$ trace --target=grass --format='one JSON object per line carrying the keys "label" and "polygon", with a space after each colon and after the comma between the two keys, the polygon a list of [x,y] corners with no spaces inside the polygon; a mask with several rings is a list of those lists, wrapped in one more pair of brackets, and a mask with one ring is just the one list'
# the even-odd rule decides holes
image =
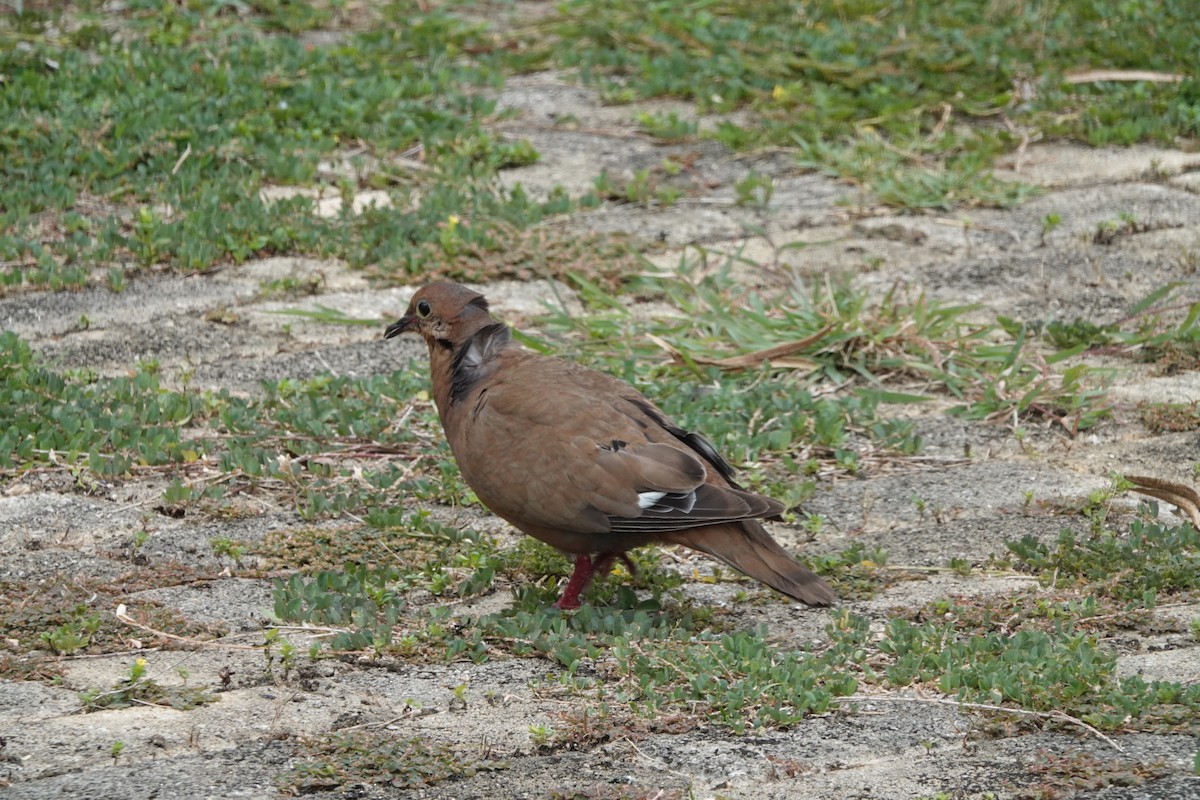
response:
{"label": "grass", "polygon": [[[1109,411],[1104,390],[1111,373],[1064,361],[1080,349],[1047,354],[1022,325],[968,322],[972,308],[931,302],[896,289],[877,304],[846,284],[817,284],[777,300],[741,287],[727,268],[703,271],[685,263],[677,273],[642,273],[635,288],[666,303],[671,312],[639,319],[592,281],[574,275],[588,312],[574,315],[555,310],[540,322],[548,341],[522,333],[522,340],[536,349],[572,356],[639,386],[685,428],[703,430],[734,463],[747,465],[747,483],[795,505],[812,493],[812,475],[862,471],[877,459],[902,459],[919,453],[922,444],[909,423],[891,418],[882,407],[939,400],[967,419],[1000,419],[1017,426],[1041,419],[1073,434],[1097,424]],[[0,474],[14,479],[32,468],[67,471],[83,486],[98,476],[112,478],[157,472],[170,477],[163,503],[179,511],[188,505],[221,508],[247,493],[264,493],[311,520],[351,513],[385,526],[396,493],[454,504],[476,502],[454,468],[430,403],[425,377],[411,368],[368,378],[321,376],[305,381],[285,379],[263,383],[260,398],[166,388],[157,363],[140,363],[128,376],[100,379],[85,371],[57,371],[37,357],[21,338],[1,333]],[[1194,329],[1190,322],[1138,342],[1178,341]],[[324,321],[343,322],[341,316],[316,311]]]}
{"label": "grass", "polygon": [[[1197,83],[1066,82],[1067,73],[1087,66],[1190,72],[1197,26],[1183,1],[1072,3],[649,3],[568,0],[534,24],[494,25],[449,4],[423,13],[410,4],[131,2],[118,11],[77,2],[62,27],[35,5],[0,17],[0,292],[98,285],[116,293],[153,272],[196,273],[273,254],[339,258],[380,285],[443,276],[478,279],[560,276],[574,283],[585,311],[551,310],[520,338],[533,348],[571,356],[634,382],[685,426],[702,430],[742,469],[745,483],[795,506],[812,495],[818,478],[862,476],[921,457],[921,440],[899,406],[925,404],[976,421],[1047,425],[1073,437],[1112,413],[1104,392],[1112,373],[1080,364],[1096,353],[1144,361],[1163,374],[1196,368],[1198,304],[1168,285],[1111,320],[979,321],[978,308],[941,303],[901,286],[880,299],[832,278],[771,293],[745,287],[737,259],[711,266],[702,251],[673,271],[651,274],[635,256],[648,242],[561,234],[546,222],[608,202],[666,208],[701,188],[684,148],[710,137],[748,155],[779,148],[799,167],[826,171],[904,209],[1014,204],[1032,191],[991,175],[993,158],[1039,136],[1103,143],[1192,141],[1200,130]],[[1189,624],[1162,611],[1197,592],[1196,531],[1144,513],[1131,521],[1110,512],[1111,494],[1079,501],[1083,516],[1051,541],[1018,537],[987,568],[1037,577],[1038,585],[993,598],[946,597],[871,618],[836,610],[823,637],[804,645],[758,623],[758,614],[784,614],[777,596],[727,573],[683,576],[653,547],[632,554],[639,571],[600,581],[574,614],[548,608],[571,565],[551,548],[448,524],[416,507],[474,505],[440,434],[421,368],[377,376],[271,380],[251,397],[196,389],[146,360],[115,379],[59,366],[10,333],[0,334],[0,478],[6,490],[52,476],[83,495],[150,478],[164,485],[157,513],[216,521],[278,507],[302,518],[251,543],[214,532],[211,557],[239,577],[272,575],[277,620],[321,629],[308,659],[341,657],[363,669],[538,659],[545,665],[532,690],[580,713],[528,731],[538,754],[703,729],[723,735],[794,728],[809,716],[852,707],[858,693],[914,687],[935,698],[1040,714],[1021,723],[1063,726],[1062,712],[1105,732],[1195,732],[1196,686],[1121,675],[1108,639],[1117,632],[1189,634]],[[494,96],[509,74],[551,66],[567,69],[615,103],[674,96],[722,118],[629,109],[640,135],[677,146],[667,158],[626,175],[603,174],[580,197],[501,188],[498,171],[537,160],[532,144],[503,136]],[[0,628],[17,649],[0,657],[0,677],[62,683],[66,659],[122,651],[126,632],[109,612],[137,591],[199,578],[181,565],[135,563],[126,577],[0,583]],[[278,779],[282,791],[296,794],[372,783],[413,789],[504,766],[489,755],[361,729],[297,741],[297,764]],[[808,560],[850,604],[909,576],[882,551],[857,545]],[[137,662],[113,684],[82,690],[87,710],[153,703],[188,708],[211,700],[206,687],[164,687]],[[1055,791],[1158,776],[1154,769],[1060,761],[1034,776]],[[133,614],[154,646],[225,633],[140,600]],[[274,681],[297,681],[297,649],[272,628],[262,649]],[[770,175],[752,171],[734,185],[735,205],[766,213],[776,188]],[[1194,403],[1143,407],[1152,431],[1195,430]],[[320,295],[318,278],[262,283],[263,299]],[[692,600],[684,584],[733,582],[730,605]],[[1095,247],[1145,229],[1129,215],[1096,227]],[[669,796],[675,790],[549,790],[551,796]],[[649,319],[629,313],[620,292],[656,300],[662,313]],[[333,324],[371,324],[320,306],[294,315]],[[336,217],[315,214],[315,190],[344,201]],[[473,600],[512,593],[503,612],[475,612]],[[389,200],[355,214],[349,201],[370,190]],[[209,320],[235,324],[237,308],[221,308]],[[264,188],[309,191],[270,202]]]}
{"label": "grass", "polygon": [[[708,267],[701,256],[671,273],[642,273],[633,289],[664,300],[671,310],[651,318],[638,317],[596,285],[575,277],[588,313],[574,316],[558,310],[545,320],[549,333],[571,334],[576,355],[645,388],[668,412],[705,421],[703,429],[720,438],[727,430],[735,436],[734,457],[746,458],[750,452],[777,451],[801,436],[832,451],[839,463],[854,464],[846,447],[855,432],[905,454],[917,451],[920,444],[903,424],[884,421],[875,414],[880,404],[916,403],[943,396],[953,402],[949,412],[971,419],[1010,420],[1014,426],[1031,419],[1046,420],[1073,434],[1093,426],[1109,412],[1104,392],[1112,372],[1066,362],[1081,351],[1046,352],[1024,325],[1007,320],[991,325],[971,321],[975,307],[932,302],[897,285],[880,301],[870,302],[866,293],[843,283],[797,284],[781,297],[745,289],[733,275],[734,260]],[[639,361],[661,360],[664,355],[685,369],[637,375],[631,367]],[[703,393],[672,389],[679,377],[713,388]],[[724,373],[751,373],[749,388],[732,385]],[[816,397],[829,385],[841,389],[837,401]],[[746,416],[752,420],[748,438],[742,439]],[[742,419],[724,421],[731,412]]]}
{"label": "grass", "polygon": [[[558,190],[541,199],[498,186],[497,171],[538,160],[532,144],[497,134],[494,93],[510,74],[551,66],[568,69],[613,102],[671,96],[694,102],[698,112],[748,112],[707,129],[675,112],[630,112],[643,131],[663,142],[684,142],[709,135],[740,151],[783,146],[803,165],[867,187],[883,201],[910,208],[1013,204],[1030,195],[1028,187],[991,177],[993,157],[1037,137],[1069,137],[1097,145],[1194,138],[1200,131],[1200,91],[1195,78],[1168,83],[1067,80],[1082,67],[1189,73],[1198,26],[1185,0],[1053,4],[953,2],[935,7],[882,1],[797,5],[789,0],[633,4],[625,0],[571,0],[534,24],[505,29],[476,21],[449,4],[423,11],[398,1],[370,5],[258,3],[239,6],[135,0],[114,13],[91,1],[71,4],[62,20],[39,4],[18,4],[0,20],[0,73],[5,76],[0,122],[0,286],[64,288],[102,281],[118,291],[133,274],[166,268],[190,273],[278,253],[339,258],[388,282],[435,274],[464,278],[527,273],[526,255],[552,273],[588,267],[606,281],[632,265],[629,249],[609,243],[615,257],[556,266],[601,243],[532,228],[555,215],[593,207],[605,199],[670,205],[686,190],[644,171],[573,198]],[[279,187],[321,189],[344,200],[332,218],[314,214],[313,190],[271,202],[262,191]],[[363,191],[382,191],[388,202],[353,214],[349,201]],[[317,44],[303,36],[326,25],[338,32],[331,41]],[[668,178],[682,165],[663,163]],[[547,248],[559,258],[536,259]]]}
{"label": "grass", "polygon": [[[135,705],[163,706],[178,710],[189,710],[215,702],[218,698],[203,688],[187,685],[185,674],[183,685],[164,685],[159,683],[154,676],[147,674],[147,660],[139,657],[133,663],[125,676],[118,680],[111,689],[90,688],[79,693],[79,698],[86,713],[108,709],[129,707]],[[121,748],[114,748],[114,760]]]}
{"label": "grass", "polygon": [[[953,2],[934,5],[878,1],[800,4],[784,0],[636,4],[623,0],[574,0],[541,25],[534,38],[549,33],[545,46],[554,63],[573,68],[614,104],[650,97],[676,97],[693,102],[701,113],[749,109],[752,123],[720,121],[711,135],[738,150],[780,145],[795,149],[800,163],[867,186],[883,200],[905,207],[948,207],[965,203],[1008,205],[1029,195],[1025,186],[997,181],[991,174],[992,158],[1026,139],[1068,137],[1098,145],[1194,138],[1200,129],[1200,92],[1194,76],[1179,83],[1089,81],[1071,83],[1068,76],[1086,67],[1153,70],[1190,75],[1193,45],[1200,29],[1186,1],[1158,0],[1125,4],[1110,0],[1091,3]],[[684,124],[656,119],[652,127],[673,136],[692,133]]]}
{"label": "grass", "polygon": [[398,789],[421,789],[442,781],[465,778],[483,771],[498,771],[506,768],[505,762],[492,758],[483,758],[462,754],[447,746],[435,744],[418,737],[397,740],[392,734],[357,731],[310,738],[299,743],[297,763],[278,779],[279,790],[286,795],[299,795],[365,784],[388,786]]}
{"label": "grass", "polygon": [[[80,27],[68,33],[34,14],[0,17],[0,74],[6,75],[6,90],[0,100],[0,142],[6,154],[0,175],[0,247],[3,285],[73,286],[88,282],[93,264],[116,264],[116,286],[129,274],[165,267],[189,273],[274,254],[333,256],[395,280],[441,263],[451,275],[469,276],[471,257],[512,249],[532,222],[574,207],[564,196],[537,203],[518,190],[501,191],[493,180],[497,169],[538,159],[528,142],[507,140],[486,130],[496,105],[481,92],[504,81],[494,59],[461,57],[490,47],[487,31],[445,12],[415,13],[405,4],[383,4],[379,24],[369,32],[348,32],[340,45],[311,47],[295,36],[264,34],[296,27],[293,16],[221,14],[216,6],[141,1],[128,4],[115,21],[84,2],[72,10]],[[261,191],[271,186],[323,186],[348,199],[361,189],[382,189],[395,198],[390,207],[327,218],[315,215],[311,197],[267,201]]]}
{"label": "grass", "polygon": [[[939,601],[918,612],[892,615],[878,636],[868,619],[845,610],[834,613],[825,642],[808,652],[775,640],[766,628],[729,624],[728,612],[691,603],[664,583],[636,593],[622,584],[608,589],[614,593],[570,614],[548,608],[555,591],[534,584],[516,585],[511,609],[478,617],[443,605],[430,610],[396,606],[386,620],[387,636],[358,641],[384,660],[484,661],[514,657],[546,658],[562,671],[548,678],[547,691],[588,699],[597,731],[607,730],[613,714],[623,728],[639,729],[633,718],[681,720],[681,725],[711,724],[735,733],[791,726],[853,698],[862,687],[901,688],[916,685],[958,701],[1045,714],[1065,714],[1105,732],[1189,731],[1200,704],[1200,690],[1185,683],[1119,675],[1115,653],[1102,644],[1098,634],[1149,622],[1148,610],[1192,596],[1200,584],[1190,559],[1196,533],[1190,526],[1167,527],[1149,511],[1131,523],[1127,537],[1102,524],[1086,537],[1064,528],[1056,552],[1026,540],[1010,542],[1016,568],[1041,575],[1055,593],[1032,592],[982,601]],[[566,732],[545,732],[546,747],[595,746],[609,734],[583,732],[573,723]],[[326,601],[364,607],[364,601],[327,579],[320,591]],[[276,600],[287,600],[298,581],[276,585]],[[340,578],[354,580],[354,569]]]}
{"label": "grass", "polygon": [[[105,580],[83,576],[61,575],[39,580],[4,580],[0,584],[0,628],[6,638],[16,642],[17,654],[0,664],[0,675],[7,677],[41,673],[45,679],[54,679],[56,657],[126,652],[128,629],[109,612],[139,592],[149,589],[190,583],[204,576],[193,569],[177,562],[165,561],[153,565],[130,567],[127,572]],[[217,638],[228,632],[224,625],[196,623],[159,603],[139,599],[133,607],[131,617],[151,630],[166,633],[164,637],[147,637],[147,646],[173,646],[170,635],[203,640]]]}

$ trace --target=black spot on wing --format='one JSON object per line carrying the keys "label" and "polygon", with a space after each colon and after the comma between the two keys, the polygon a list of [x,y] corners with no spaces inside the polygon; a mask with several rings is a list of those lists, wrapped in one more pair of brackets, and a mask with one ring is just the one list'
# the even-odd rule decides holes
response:
{"label": "black spot on wing", "polygon": [[715,449],[707,439],[698,433],[690,432],[671,424],[648,403],[642,400],[635,399],[630,401],[644,414],[669,433],[678,439],[705,459],[720,474],[736,488],[741,488],[733,481],[734,469]]}
{"label": "black spot on wing", "polygon": [[487,389],[480,392],[473,410],[472,414],[477,416],[486,405],[487,401]]}

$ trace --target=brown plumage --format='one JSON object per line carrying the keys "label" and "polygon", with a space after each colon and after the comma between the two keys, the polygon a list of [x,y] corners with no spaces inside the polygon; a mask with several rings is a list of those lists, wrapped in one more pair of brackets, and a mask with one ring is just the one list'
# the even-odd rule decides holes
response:
{"label": "brown plumage", "polygon": [[434,397],[445,432],[463,477],[486,507],[522,531],[575,556],[575,569],[557,605],[561,608],[578,608],[580,593],[629,549],[653,542],[679,544],[710,555],[787,595],[812,606],[831,606],[837,597],[821,579],[797,562],[770,537],[757,519],[777,516],[784,508],[779,502],[741,489],[732,479],[732,469],[705,438],[678,428],[652,403],[625,382],[575,364],[525,351],[511,341],[508,327],[491,318],[485,297],[456,283],[434,283],[416,291],[404,316],[386,329],[387,339],[406,332],[418,332],[428,344]]}

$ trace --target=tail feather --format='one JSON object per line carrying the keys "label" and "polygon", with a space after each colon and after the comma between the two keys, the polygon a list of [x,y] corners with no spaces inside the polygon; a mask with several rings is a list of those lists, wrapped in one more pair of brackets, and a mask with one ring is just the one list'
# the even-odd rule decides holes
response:
{"label": "tail feather", "polygon": [[746,575],[759,581],[782,593],[810,606],[831,606],[837,602],[837,596],[821,578],[800,564],[771,537],[757,520],[743,520],[736,522],[677,531],[662,535],[664,541],[685,546],[712,556]]}

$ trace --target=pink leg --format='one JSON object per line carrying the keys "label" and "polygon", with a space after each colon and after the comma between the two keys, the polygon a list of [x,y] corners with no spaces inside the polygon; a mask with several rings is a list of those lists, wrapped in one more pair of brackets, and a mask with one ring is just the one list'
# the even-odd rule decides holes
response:
{"label": "pink leg", "polygon": [[578,608],[581,604],[580,595],[596,577],[605,577],[609,572],[615,559],[619,556],[630,570],[631,574],[637,574],[634,566],[625,553],[599,553],[594,559],[586,554],[580,554],[575,557],[574,570],[559,600],[554,604],[557,608],[567,610]]}
{"label": "pink leg", "polygon": [[574,570],[559,600],[553,605],[558,608],[566,610],[579,608],[581,604],[579,596],[593,580],[594,568],[591,557],[586,554],[580,554],[575,557]]}

